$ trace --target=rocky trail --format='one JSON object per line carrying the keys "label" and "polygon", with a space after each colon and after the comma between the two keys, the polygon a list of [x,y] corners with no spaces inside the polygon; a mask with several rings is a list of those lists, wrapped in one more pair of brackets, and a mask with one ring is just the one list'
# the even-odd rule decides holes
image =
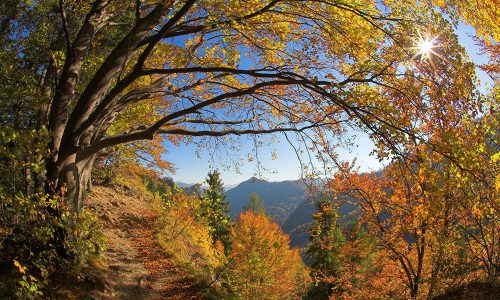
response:
{"label": "rocky trail", "polygon": [[202,289],[178,267],[174,266],[171,258],[167,256],[156,240],[155,222],[156,214],[149,199],[125,190],[108,187],[96,186],[87,199],[87,207],[95,212],[103,226],[103,232],[106,238],[107,248],[104,252],[103,284],[101,289],[88,291],[84,298],[98,299],[203,299]]}

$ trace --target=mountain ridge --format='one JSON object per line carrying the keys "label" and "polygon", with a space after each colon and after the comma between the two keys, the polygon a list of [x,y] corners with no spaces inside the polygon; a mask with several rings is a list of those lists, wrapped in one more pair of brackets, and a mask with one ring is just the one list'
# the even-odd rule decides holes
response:
{"label": "mountain ridge", "polygon": [[272,182],[254,177],[242,182],[230,190],[226,191],[226,199],[228,200],[230,208],[230,214],[233,219],[237,218],[249,201],[250,195],[254,192],[261,198],[268,215],[281,225],[285,222],[286,218],[297,208],[300,203],[306,199],[306,188],[301,179],[295,180],[291,180]]}

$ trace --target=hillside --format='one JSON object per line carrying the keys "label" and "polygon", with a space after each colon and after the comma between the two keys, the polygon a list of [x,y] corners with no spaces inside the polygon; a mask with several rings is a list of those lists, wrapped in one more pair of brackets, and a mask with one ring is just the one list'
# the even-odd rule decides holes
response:
{"label": "hillside", "polygon": [[241,213],[248,202],[250,196],[254,191],[261,198],[266,209],[266,213],[281,225],[283,224],[290,215],[306,198],[305,186],[300,180],[276,182],[270,182],[253,177],[248,180],[243,182],[226,192],[226,196],[230,207],[230,216],[234,219]]}
{"label": "hillside", "polygon": [[283,224],[282,228],[290,237],[290,242],[291,246],[296,247],[303,247],[307,244],[309,237],[309,230],[311,226],[313,221],[312,216],[316,211],[315,207],[311,200],[306,199],[293,211]]}
{"label": "hillside", "polygon": [[[180,268],[176,267],[157,242],[155,223],[157,215],[150,199],[130,190],[119,188],[96,186],[86,199],[88,209],[94,210],[102,226],[108,248],[102,253],[104,262],[100,267],[102,274],[102,281],[99,288],[95,288],[87,291],[79,291],[80,295],[76,296],[76,299],[203,299],[200,289]],[[60,299],[71,299],[71,295],[60,295]]]}

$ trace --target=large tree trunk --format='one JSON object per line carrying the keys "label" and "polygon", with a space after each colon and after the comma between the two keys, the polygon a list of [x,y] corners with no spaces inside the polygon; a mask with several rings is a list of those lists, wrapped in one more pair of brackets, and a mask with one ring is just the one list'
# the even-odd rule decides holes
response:
{"label": "large tree trunk", "polygon": [[[110,1],[98,0],[94,3],[73,43],[70,46],[68,41],[67,57],[52,100],[48,123],[48,128],[53,136],[50,144],[51,156],[47,162],[47,191],[64,195],[67,209],[73,212],[79,212],[83,206],[82,197],[90,179],[90,174],[96,154],[100,149],[88,153],[81,158],[77,157],[79,152],[88,146],[86,139],[93,136],[93,127],[102,113],[106,113],[110,103],[116,98],[115,94],[103,100],[116,75],[120,72],[134,53],[139,50],[139,45],[162,20],[168,10],[167,5],[163,4],[158,5],[145,17],[138,20],[136,24],[111,53],[94,75],[70,111],[73,104],[77,84],[85,54],[97,31],[106,24],[110,16],[105,10]],[[120,93],[126,86],[115,90],[116,95]],[[97,104],[103,105],[99,110],[93,110]],[[188,9],[195,1],[189,1]],[[89,120],[91,113],[95,119]],[[136,78],[137,72],[130,78]],[[89,123],[84,126],[84,121]]]}
{"label": "large tree trunk", "polygon": [[79,160],[77,152],[66,157],[64,161],[56,165],[52,166],[49,172],[53,177],[57,173],[56,188],[51,190],[52,193],[57,193],[65,197],[65,207],[71,212],[78,213],[82,210],[84,194],[88,187],[91,179],[91,172],[97,156],[96,154],[92,155],[91,157]]}
{"label": "large tree trunk", "polygon": [[66,208],[71,212],[78,212],[80,207],[80,202],[79,197],[81,193],[80,190],[80,170],[78,170],[76,159],[76,153],[70,155],[63,161],[61,165],[57,182],[58,182],[56,186],[60,188],[60,193],[64,196]]}

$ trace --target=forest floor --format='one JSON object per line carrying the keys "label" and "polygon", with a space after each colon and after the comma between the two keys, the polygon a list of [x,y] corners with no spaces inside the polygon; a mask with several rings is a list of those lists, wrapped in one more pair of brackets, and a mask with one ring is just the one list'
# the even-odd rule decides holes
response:
{"label": "forest floor", "polygon": [[204,299],[202,288],[181,269],[177,267],[157,242],[155,223],[157,216],[151,200],[129,190],[119,188],[96,186],[86,199],[86,208],[94,211],[102,225],[107,247],[102,256],[103,263],[100,267],[102,281],[100,288],[87,290],[84,295],[78,295],[77,298],[94,299]]}

